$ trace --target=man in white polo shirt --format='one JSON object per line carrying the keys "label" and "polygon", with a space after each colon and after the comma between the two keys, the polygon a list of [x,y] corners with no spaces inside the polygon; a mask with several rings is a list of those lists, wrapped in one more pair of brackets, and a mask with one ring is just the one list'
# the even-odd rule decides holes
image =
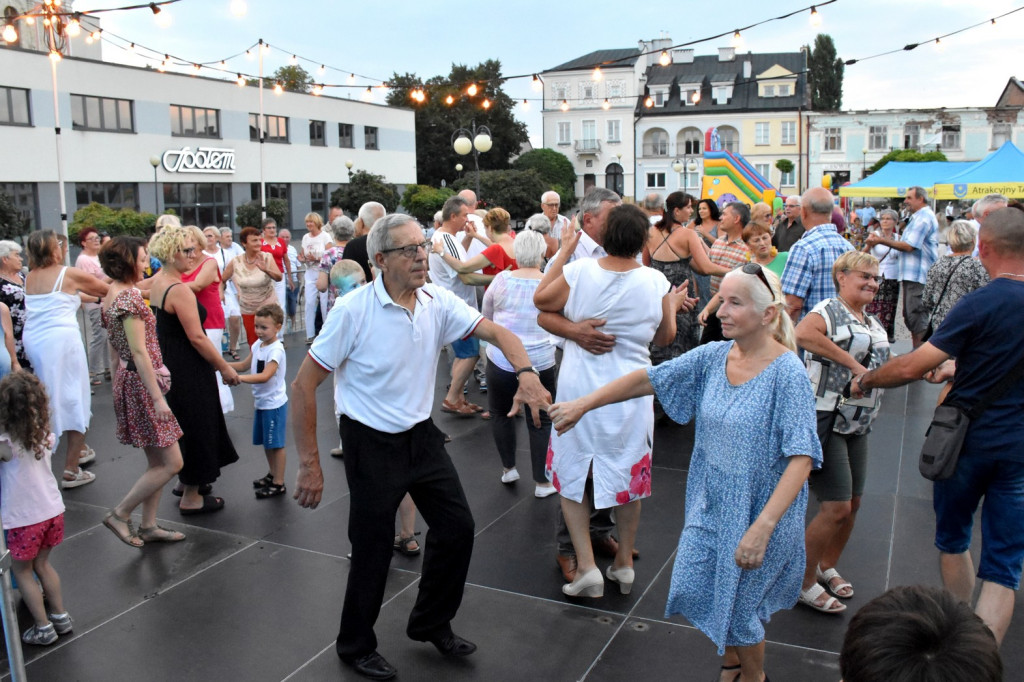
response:
{"label": "man in white polo shirt", "polygon": [[428,246],[414,217],[394,213],[375,223],[367,241],[369,257],[381,274],[371,283],[338,300],[292,384],[295,439],[300,461],[295,496],[302,507],[316,508],[324,490],[316,437],[316,388],[332,371],[337,372],[336,403],[344,447],[346,476],[350,493],[349,537],[352,545],[352,557],[336,650],[341,660],[372,679],[390,679],[398,673],[378,652],[373,628],[382,602],[393,546],[393,522],[401,500],[408,491],[428,526],[419,593],[406,630],[413,640],[430,642],[445,656],[465,656],[475,651],[475,645],[453,633],[450,624],[460,606],[472,551],[475,525],[458,476],[444,448],[444,436],[431,421],[437,363],[442,345],[472,336],[494,343],[513,364],[520,382],[510,416],[529,403],[539,425],[539,410],[546,409],[551,401],[517,336],[488,320],[453,294],[426,281]]}

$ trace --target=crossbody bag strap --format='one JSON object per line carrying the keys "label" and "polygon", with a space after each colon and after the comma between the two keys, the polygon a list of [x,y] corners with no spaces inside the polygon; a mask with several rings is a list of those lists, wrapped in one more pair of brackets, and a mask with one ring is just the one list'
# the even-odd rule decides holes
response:
{"label": "crossbody bag strap", "polygon": [[973,256],[963,256],[959,262],[954,267],[948,276],[939,296],[935,302],[935,307],[929,316],[929,323],[931,324],[934,317],[934,312],[941,304],[947,291],[952,278],[956,271],[967,259]]}
{"label": "crossbody bag strap", "polygon": [[1022,357],[1009,373],[1003,376],[997,384],[990,389],[974,407],[967,411],[967,416],[973,421],[983,412],[987,409],[992,402],[998,399],[1010,389],[1024,374],[1024,357]]}

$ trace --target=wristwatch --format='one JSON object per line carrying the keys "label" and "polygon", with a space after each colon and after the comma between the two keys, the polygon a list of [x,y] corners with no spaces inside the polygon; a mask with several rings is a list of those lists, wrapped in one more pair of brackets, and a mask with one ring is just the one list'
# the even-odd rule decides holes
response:
{"label": "wristwatch", "polygon": [[515,374],[518,382],[518,380],[521,374],[526,373],[531,373],[535,375],[539,378],[540,376],[539,372],[534,366],[530,365],[516,370]]}

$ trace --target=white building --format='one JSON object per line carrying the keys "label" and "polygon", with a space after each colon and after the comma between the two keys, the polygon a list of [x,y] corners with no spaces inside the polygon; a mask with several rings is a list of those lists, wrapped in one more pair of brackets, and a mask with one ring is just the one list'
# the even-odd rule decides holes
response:
{"label": "white building", "polygon": [[1024,88],[1016,78],[1011,78],[994,107],[949,108],[912,110],[900,109],[809,113],[807,117],[809,144],[809,159],[810,185],[817,185],[824,174],[832,175],[833,188],[862,179],[867,169],[892,150],[941,151],[949,161],[977,162],[1009,140],[1024,148]]}
{"label": "white building", "polygon": [[[400,186],[416,182],[414,113],[410,110],[322,96],[264,90],[265,133],[263,172],[256,123],[259,101],[258,87],[241,87],[230,81],[153,70],[66,56],[57,66],[57,106],[59,113],[61,164],[69,222],[76,209],[93,202],[157,213],[172,209],[187,222],[233,226],[237,207],[259,197],[261,177],[266,184],[267,196],[288,199],[290,226],[303,227],[303,216],[310,211],[326,212],[331,192],[348,179],[347,161],[353,169],[373,172]],[[5,152],[0,169],[0,189],[14,196],[33,228],[59,228],[58,165],[50,59],[29,47],[0,49],[0,148]]]}

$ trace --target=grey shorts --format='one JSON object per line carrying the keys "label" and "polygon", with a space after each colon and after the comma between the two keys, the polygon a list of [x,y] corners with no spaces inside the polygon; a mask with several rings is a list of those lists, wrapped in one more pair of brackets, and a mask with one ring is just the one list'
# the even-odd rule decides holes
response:
{"label": "grey shorts", "polygon": [[924,285],[913,281],[902,281],[903,301],[903,317],[908,329],[912,334],[921,335],[926,331],[929,320],[930,314],[923,304],[923,297]]}
{"label": "grey shorts", "polygon": [[821,469],[812,472],[809,480],[810,486],[820,502],[847,501],[854,497],[859,497],[863,494],[866,477],[868,453],[867,444],[867,435],[844,435],[832,432],[823,451],[823,461]]}

